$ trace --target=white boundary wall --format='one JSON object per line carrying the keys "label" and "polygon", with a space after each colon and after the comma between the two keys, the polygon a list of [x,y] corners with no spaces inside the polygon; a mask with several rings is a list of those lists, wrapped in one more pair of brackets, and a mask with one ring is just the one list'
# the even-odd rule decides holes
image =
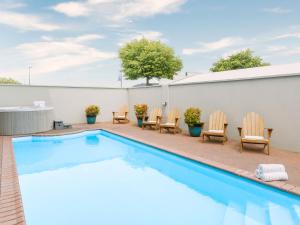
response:
{"label": "white boundary wall", "polygon": [[[246,112],[254,111],[260,114],[264,117],[266,126],[274,128],[273,136],[271,140],[271,145],[284,149],[300,152],[300,76],[281,77],[264,79],[254,79],[211,82],[206,82],[191,84],[169,85],[169,108],[177,107],[181,112],[181,116],[180,127],[187,131],[187,127],[184,123],[184,118],[183,114],[186,108],[191,106],[198,107],[202,110],[201,120],[206,123],[206,130],[209,114],[215,110],[222,110],[227,114],[229,126],[229,138],[239,140],[237,126],[241,126],[242,119]],[[162,102],[162,88],[156,87],[154,88],[139,88],[129,89],[130,108],[132,109],[135,103],[146,103],[152,106],[160,106]]]}
{"label": "white boundary wall", "polygon": [[86,122],[85,113],[84,111],[87,105],[94,104],[101,106],[101,114],[97,117],[97,121],[108,121],[112,119],[112,112],[118,109],[121,105],[128,104],[128,89],[100,88],[55,87],[39,86],[11,85],[11,86],[4,85],[0,87],[0,106],[24,106],[32,105],[34,100],[45,100],[47,105],[54,107],[54,120],[62,120],[68,123],[82,123]]}
{"label": "white boundary wall", "polygon": [[[254,111],[262,115],[265,119],[266,126],[274,128],[274,131],[271,144],[280,148],[300,152],[300,75],[285,76],[239,80],[204,82],[199,83],[170,85],[169,90],[165,87],[150,87],[123,89],[111,88],[50,87],[44,86],[0,86],[0,106],[8,106],[31,105],[34,100],[45,100],[47,104],[54,107],[54,115],[55,119],[64,121],[70,123],[80,123],[85,122],[85,117],[84,110],[87,105],[92,104],[96,104],[101,106],[101,114],[96,121],[110,121],[112,116],[112,111],[116,110],[121,106],[125,104],[129,104],[130,114],[130,119],[135,121],[133,109],[134,104],[143,103],[148,104],[149,108],[160,107],[166,112],[170,108],[177,107],[181,112],[181,121],[180,125],[185,131],[187,127],[184,123],[183,113],[185,109],[191,106],[202,108],[202,121],[207,122],[210,113],[218,109],[223,111],[227,114],[229,125],[229,138],[238,140],[238,133],[236,127],[241,125],[242,119],[246,112]],[[166,108],[162,107],[162,102],[169,100]]]}

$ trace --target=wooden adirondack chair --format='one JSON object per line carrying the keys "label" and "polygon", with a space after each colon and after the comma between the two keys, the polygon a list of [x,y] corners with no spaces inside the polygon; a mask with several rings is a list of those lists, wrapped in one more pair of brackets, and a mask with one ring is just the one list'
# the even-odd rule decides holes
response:
{"label": "wooden adirondack chair", "polygon": [[114,124],[116,120],[118,123],[123,122],[127,122],[127,123],[129,122],[128,115],[128,106],[124,105],[126,106],[122,106],[119,110],[118,112],[112,112],[113,114],[113,124]]}
{"label": "wooden adirondack chair", "polygon": [[[240,151],[241,153],[244,147],[244,143],[255,144],[264,144],[264,150],[267,145],[267,153],[269,156],[270,152],[270,140],[272,133],[273,129],[271,128],[265,128],[264,126],[264,121],[262,117],[256,113],[254,112],[249,112],[251,113],[247,113],[242,122],[242,127],[238,127],[238,130],[241,137],[241,142]],[[265,129],[268,131],[267,138],[265,135]]]}
{"label": "wooden adirondack chair", "polygon": [[171,129],[175,135],[176,132],[180,132],[179,125],[180,114],[178,110],[176,109],[174,109],[170,111],[167,118],[167,122],[163,124],[160,124],[160,134],[164,128],[165,129],[169,132]]}
{"label": "wooden adirondack chair", "polygon": [[146,126],[147,127],[153,128],[154,126],[154,129],[158,129],[161,119],[162,114],[162,110],[160,108],[156,108],[152,110],[149,117],[148,118],[148,119],[143,121],[142,128],[143,130]]}
{"label": "wooden adirondack chair", "polygon": [[205,137],[208,137],[209,140],[211,136],[215,137],[219,137],[222,138],[222,143],[224,144],[227,139],[227,126],[228,126],[227,122],[227,118],[224,112],[220,111],[216,111],[212,113],[209,118],[209,124],[208,131],[203,131],[202,134],[203,142],[205,141]]}

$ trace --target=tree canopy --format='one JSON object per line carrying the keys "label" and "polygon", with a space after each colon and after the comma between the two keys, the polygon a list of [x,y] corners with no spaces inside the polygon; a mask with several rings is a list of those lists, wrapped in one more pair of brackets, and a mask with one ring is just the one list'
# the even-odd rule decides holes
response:
{"label": "tree canopy", "polygon": [[173,49],[164,44],[159,41],[152,41],[144,38],[140,40],[134,40],[128,43],[123,47],[119,51],[119,56],[122,62],[122,70],[126,79],[135,80],[141,78],[146,78],[146,84],[149,85],[149,80],[153,78],[161,79],[162,78],[172,79],[175,74],[182,69],[182,62],[180,58],[175,55]]}
{"label": "tree canopy", "polygon": [[0,78],[0,84],[22,84],[20,82],[11,78],[1,77]]}
{"label": "tree canopy", "polygon": [[218,72],[230,70],[242,69],[255,67],[266,66],[270,65],[269,63],[263,62],[262,58],[258,56],[254,56],[252,51],[250,49],[246,49],[246,50],[238,52],[238,53],[230,55],[229,57],[219,59],[217,62],[215,62],[210,70],[213,72]]}

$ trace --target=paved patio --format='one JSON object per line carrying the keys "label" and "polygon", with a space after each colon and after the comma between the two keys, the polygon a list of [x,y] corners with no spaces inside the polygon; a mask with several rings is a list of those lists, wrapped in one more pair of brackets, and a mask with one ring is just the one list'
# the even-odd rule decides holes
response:
{"label": "paved patio", "polygon": [[[296,194],[300,195],[300,169],[299,165],[300,161],[300,154],[272,148],[270,157],[257,148],[246,150],[242,153],[239,152],[239,143],[236,141],[229,141],[224,145],[218,143],[208,142],[202,143],[201,139],[191,137],[184,133],[180,134],[161,134],[157,131],[149,130],[143,130],[137,127],[133,124],[114,124],[108,123],[98,123],[93,125],[81,124],[74,125],[72,129],[49,131],[38,135],[44,136],[53,135],[59,135],[77,133],[86,130],[103,129],[113,133],[127,137],[162,149],[215,167],[220,168],[244,177],[261,182],[255,178],[253,172],[259,163],[281,163],[285,165],[290,179],[286,182],[274,181],[267,184],[284,190]],[[23,211],[22,202],[13,150],[12,146],[11,137],[0,137],[0,225],[25,224],[25,220]]]}

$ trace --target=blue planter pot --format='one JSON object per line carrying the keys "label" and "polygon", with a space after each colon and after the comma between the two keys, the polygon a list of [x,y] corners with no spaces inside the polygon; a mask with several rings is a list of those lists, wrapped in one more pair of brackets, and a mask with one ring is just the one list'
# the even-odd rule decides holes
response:
{"label": "blue planter pot", "polygon": [[202,130],[200,125],[195,125],[197,126],[189,127],[189,132],[190,136],[194,137],[198,137],[202,134],[201,133]]}
{"label": "blue planter pot", "polygon": [[139,118],[137,119],[138,127],[142,127],[143,121],[143,119],[141,118]]}
{"label": "blue planter pot", "polygon": [[90,124],[95,124],[96,120],[96,116],[87,116],[87,123]]}

